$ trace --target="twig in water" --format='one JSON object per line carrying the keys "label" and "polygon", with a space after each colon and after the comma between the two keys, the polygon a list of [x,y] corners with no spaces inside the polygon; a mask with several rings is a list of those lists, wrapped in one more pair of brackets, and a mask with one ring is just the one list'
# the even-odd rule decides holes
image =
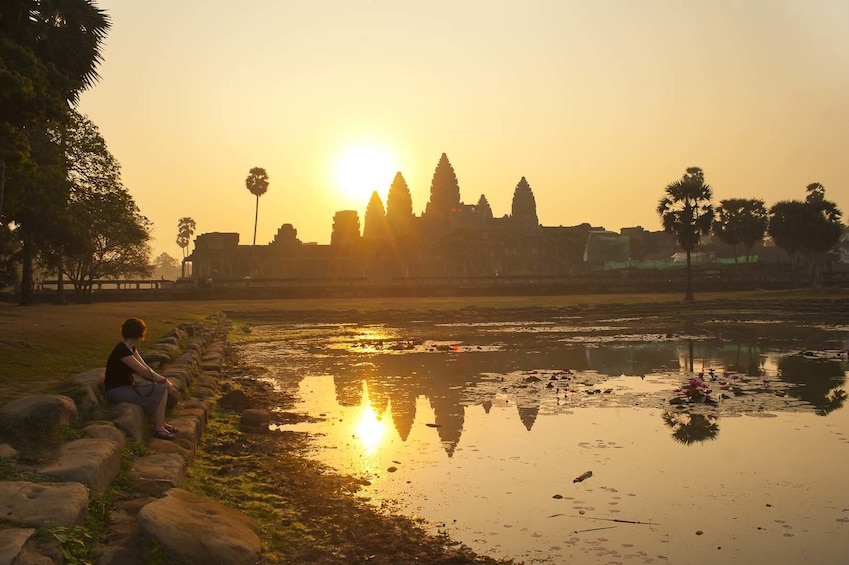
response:
{"label": "twig in water", "polygon": [[661,525],[658,523],[648,522],[631,520],[617,519],[604,518],[588,516],[584,515],[568,515],[559,513],[548,516],[550,518],[563,516],[596,520],[630,524],[645,525]]}
{"label": "twig in water", "polygon": [[602,527],[589,529],[579,530],[574,531],[575,534],[580,533],[590,532],[609,529],[617,528],[619,526],[608,526],[606,527]]}

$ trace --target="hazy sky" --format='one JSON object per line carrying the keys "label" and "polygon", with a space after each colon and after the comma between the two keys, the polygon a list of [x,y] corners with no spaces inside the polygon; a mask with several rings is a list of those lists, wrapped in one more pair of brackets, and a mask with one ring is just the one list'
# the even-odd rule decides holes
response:
{"label": "hazy sky", "polygon": [[[441,153],[446,152],[457,174],[463,202],[474,203],[485,193],[496,216],[509,215],[513,191],[522,175],[531,183],[542,225],[574,225],[586,222],[613,230],[635,225],[660,230],[655,208],[666,184],[680,177],[688,166],[701,166],[717,201],[732,197],[761,198],[769,205],[783,199],[802,199],[809,182],[823,183],[827,196],[849,214],[849,5],[845,0],[530,0],[328,1],[250,0],[240,3],[218,0],[98,0],[114,23],[106,41],[100,82],[82,96],[80,109],[96,123],[123,169],[123,180],[145,215],[154,222],[154,252],[181,256],[175,241],[179,217],[192,216],[198,232],[239,232],[241,244],[252,241],[255,199],[244,186],[250,167],[265,167],[270,177],[269,191],[260,198],[257,243],[268,243],[283,223],[293,223],[302,242],[329,243],[334,212],[356,208],[362,219],[371,190],[377,190],[385,204],[390,178],[400,169],[411,188],[414,212],[420,215],[429,197],[430,182]],[[366,171],[351,167],[350,151]]]}

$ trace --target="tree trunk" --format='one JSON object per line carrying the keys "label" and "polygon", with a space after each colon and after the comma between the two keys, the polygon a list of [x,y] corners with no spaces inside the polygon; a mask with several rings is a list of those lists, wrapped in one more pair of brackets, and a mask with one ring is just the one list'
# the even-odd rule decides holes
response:
{"label": "tree trunk", "polygon": [[33,245],[33,239],[28,229],[23,229],[22,269],[21,289],[20,293],[19,304],[24,305],[32,304],[33,296],[33,258],[34,254]]}
{"label": "tree trunk", "polygon": [[67,303],[64,291],[64,262],[63,251],[60,249],[58,261],[57,282],[56,304],[63,305]]}
{"label": "tree trunk", "polygon": [[5,159],[1,154],[0,157],[0,214],[2,214],[4,196],[5,192],[5,170],[6,166]]}
{"label": "tree trunk", "polygon": [[692,282],[691,259],[691,252],[689,248],[686,251],[687,264],[686,262],[686,289],[684,301],[687,302],[693,302],[694,298],[692,288]]}
{"label": "tree trunk", "polygon": [[255,225],[253,237],[253,245],[255,246],[256,242],[256,238],[258,219],[258,211],[259,195],[257,195],[256,198],[255,224]]}

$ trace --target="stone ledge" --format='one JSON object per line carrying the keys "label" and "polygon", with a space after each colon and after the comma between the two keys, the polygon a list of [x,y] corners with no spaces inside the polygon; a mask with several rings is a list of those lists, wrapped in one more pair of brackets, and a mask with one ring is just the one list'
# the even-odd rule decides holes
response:
{"label": "stone ledge", "polygon": [[[222,315],[206,323],[187,324],[176,328],[159,343],[151,345],[150,363],[158,363],[162,373],[180,384],[179,396],[169,397],[170,420],[179,430],[176,440],[147,439],[147,454],[134,460],[130,472],[131,488],[140,498],[118,501],[103,536],[108,546],[91,547],[96,563],[129,565],[143,562],[151,548],[145,537],[157,542],[176,563],[229,562],[257,562],[261,547],[256,524],[244,514],[219,503],[177,488],[186,476],[188,463],[193,459],[209,416],[210,406],[219,393],[218,381],[227,344],[225,335],[229,327]],[[56,541],[44,548],[32,542],[39,529],[50,523],[67,528],[82,524],[88,512],[89,497],[104,492],[118,474],[127,437],[144,442],[146,436],[146,418],[140,407],[131,404],[107,405],[103,388],[103,367],[76,374],[70,379],[82,389],[77,401],[61,394],[22,398],[0,407],[0,424],[8,432],[37,422],[46,432],[81,423],[88,437],[61,444],[53,460],[43,465],[37,472],[58,482],[0,481],[0,522],[19,527],[0,529],[0,563],[55,563]],[[14,460],[20,456],[12,445],[0,444],[0,458]],[[159,514],[164,509],[175,521],[167,531],[161,531]],[[210,527],[215,529],[214,542],[210,544]]]}

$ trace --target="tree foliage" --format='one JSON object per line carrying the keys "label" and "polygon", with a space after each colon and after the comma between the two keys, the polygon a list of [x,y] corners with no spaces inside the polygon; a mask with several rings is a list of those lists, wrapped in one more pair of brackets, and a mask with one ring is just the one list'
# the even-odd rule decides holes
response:
{"label": "tree foliage", "polygon": [[178,220],[178,231],[176,243],[182,250],[183,258],[186,258],[189,253],[188,249],[191,240],[191,236],[195,233],[196,225],[195,220],[190,217],[183,217]]}
{"label": "tree foliage", "polygon": [[818,183],[812,183],[806,187],[807,196],[804,201],[793,200],[777,202],[770,209],[770,214],[768,232],[777,246],[787,252],[791,259],[794,271],[801,265],[805,264],[809,265],[812,284],[816,284],[820,265],[825,261],[827,252],[836,246],[842,235],[844,226],[841,221],[842,213],[834,202],[826,200],[824,187]]}
{"label": "tree foliage", "polygon": [[[110,25],[107,15],[90,0],[13,0],[0,3],[0,213],[5,221],[18,222],[23,246],[21,257],[22,273],[20,302],[27,303],[31,301],[33,261],[40,236],[62,226],[54,213],[67,200],[59,187],[67,176],[63,162],[57,166],[54,157],[56,150],[48,150],[50,136],[61,129],[69,105],[77,102],[80,92],[89,87],[98,79],[97,67],[101,60],[100,48]],[[5,202],[9,187],[13,182],[18,193],[18,206],[13,210]],[[33,215],[34,202],[45,203],[51,195],[57,199],[41,210],[41,215]]]}
{"label": "tree foliage", "polygon": [[713,232],[722,242],[732,246],[735,250],[735,262],[736,260],[736,246],[742,244],[746,253],[746,262],[749,262],[751,250],[755,243],[762,240],[767,228],[769,215],[764,202],[758,199],[727,199],[721,201],[716,210],[716,217],[712,226]]}
{"label": "tree foliage", "polygon": [[147,276],[151,273],[149,239],[150,222],[140,212],[132,197],[121,182],[120,165],[111,154],[97,128],[88,118],[72,111],[69,125],[65,132],[65,159],[69,164],[67,180],[70,188],[63,221],[58,222],[64,235],[43,248],[42,255],[47,263],[61,269],[73,284],[80,301],[89,301],[93,280],[104,278],[120,278],[134,275]]}
{"label": "tree foliage", "polygon": [[667,185],[665,189],[665,195],[660,201],[657,208],[665,231],[675,236],[678,243],[687,254],[687,281],[685,301],[693,301],[692,282],[691,253],[700,242],[702,236],[708,234],[713,220],[712,188],[704,182],[704,175],[702,169],[695,167],[689,167],[682,178]]}

